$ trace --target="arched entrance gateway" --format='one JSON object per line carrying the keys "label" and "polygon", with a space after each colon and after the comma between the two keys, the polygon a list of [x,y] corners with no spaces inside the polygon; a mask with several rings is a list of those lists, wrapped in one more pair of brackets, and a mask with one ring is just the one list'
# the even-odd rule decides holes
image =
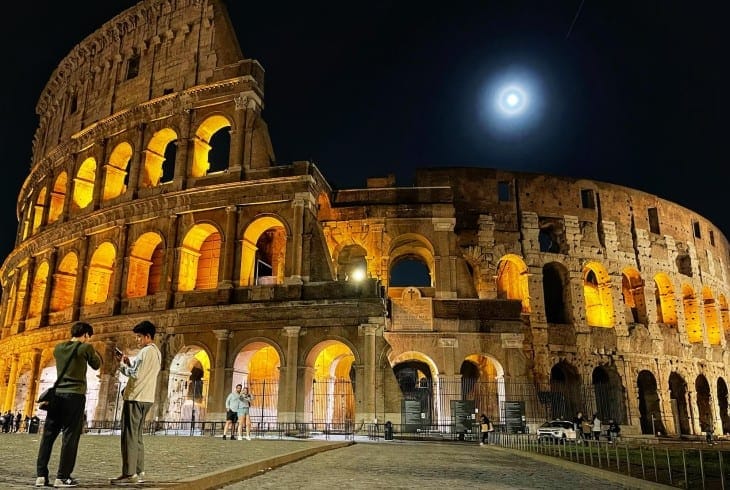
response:
{"label": "arched entrance gateway", "polygon": [[711,404],[711,395],[710,386],[705,376],[701,374],[696,377],[695,384],[696,402],[698,410],[698,417],[700,430],[703,431],[706,426],[710,425],[714,426],[713,416]]}
{"label": "arched entrance gateway", "polygon": [[202,348],[195,346],[186,346],[181,349],[171,362],[168,389],[167,406],[165,410],[165,420],[174,421],[185,421],[204,420],[207,412],[208,387],[210,376],[210,357]]}
{"label": "arched entrance gateway", "polygon": [[690,429],[687,398],[686,399],[687,389],[687,382],[676,372],[672,372],[669,378],[670,401],[676,429],[678,434],[691,434]]}
{"label": "arched entrance gateway", "polygon": [[659,432],[667,434],[662,421],[659,397],[657,391],[657,383],[655,377],[650,371],[643,370],[638,374],[637,381],[639,403],[640,422],[642,434],[653,434]]}
{"label": "arched entrance gateway", "polygon": [[326,424],[330,430],[350,430],[355,420],[355,402],[354,391],[356,383],[356,375],[354,367],[355,357],[351,348],[341,341],[333,340],[327,340],[316,345],[309,354],[306,365],[311,368],[305,376],[304,382],[306,397],[305,411],[309,412],[311,421],[315,424]]}
{"label": "arched entrance gateway", "polygon": [[277,422],[277,416],[280,358],[278,351],[270,345],[260,340],[247,345],[239,352],[234,361],[232,380],[228,393],[238,384],[249,387],[250,391],[254,396],[249,413],[252,424],[256,425]]}
{"label": "arched entrance gateway", "polygon": [[598,413],[601,420],[608,421],[611,417],[620,424],[626,424],[625,395],[625,391],[622,385],[620,377],[614,366],[599,366],[594,369],[592,376],[593,394],[595,398],[595,412]]}
{"label": "arched entrance gateway", "polygon": [[550,390],[552,397],[550,411],[552,418],[559,418],[571,420],[574,415],[579,411],[585,410],[581,402],[581,381],[577,369],[566,361],[561,361],[551,368],[550,379]]}
{"label": "arched entrance gateway", "polygon": [[464,400],[473,400],[475,408],[479,414],[485,413],[493,423],[498,424],[503,418],[505,396],[504,371],[501,365],[491,358],[483,355],[475,354],[466,357],[460,368],[461,380],[461,389],[460,398]]}
{"label": "arched entrance gateway", "polygon": [[717,400],[719,412],[719,416],[722,424],[722,434],[726,434],[730,433],[730,417],[728,414],[728,388],[725,381],[722,377],[717,380]]}

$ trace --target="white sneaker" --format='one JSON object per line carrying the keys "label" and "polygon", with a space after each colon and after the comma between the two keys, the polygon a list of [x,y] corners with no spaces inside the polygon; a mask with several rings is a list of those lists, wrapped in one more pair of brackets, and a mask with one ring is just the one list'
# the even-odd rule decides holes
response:
{"label": "white sneaker", "polygon": [[242,436],[238,436],[237,440],[242,441],[243,439],[243,437]]}
{"label": "white sneaker", "polygon": [[50,486],[47,478],[42,476],[38,477],[37,476],[35,483],[35,487],[41,487]]}
{"label": "white sneaker", "polygon": [[144,483],[146,479],[145,476],[145,472],[143,471],[139,473],[138,474],[137,483]]}
{"label": "white sneaker", "polygon": [[249,441],[251,440],[251,437],[250,436],[246,436],[246,440]]}
{"label": "white sneaker", "polygon": [[482,446],[485,444],[482,442],[480,442],[479,445]]}

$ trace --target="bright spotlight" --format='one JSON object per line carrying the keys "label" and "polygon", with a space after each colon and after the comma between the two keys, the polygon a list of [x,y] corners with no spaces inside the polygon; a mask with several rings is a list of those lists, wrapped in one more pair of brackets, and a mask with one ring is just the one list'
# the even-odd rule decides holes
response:
{"label": "bright spotlight", "polygon": [[354,281],[355,282],[360,282],[365,279],[365,271],[361,269],[358,268],[353,270],[350,275],[350,280]]}

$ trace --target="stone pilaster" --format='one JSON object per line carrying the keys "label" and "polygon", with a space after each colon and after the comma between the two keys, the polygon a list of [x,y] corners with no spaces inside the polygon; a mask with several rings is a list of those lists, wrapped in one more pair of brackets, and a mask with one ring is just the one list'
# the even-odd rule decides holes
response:
{"label": "stone pilaster", "polygon": [[287,339],[285,363],[281,363],[280,372],[278,408],[278,420],[281,422],[296,422],[296,412],[297,398],[300,391],[297,381],[298,369],[298,340],[302,332],[301,327],[296,326],[283,327],[283,336]]}

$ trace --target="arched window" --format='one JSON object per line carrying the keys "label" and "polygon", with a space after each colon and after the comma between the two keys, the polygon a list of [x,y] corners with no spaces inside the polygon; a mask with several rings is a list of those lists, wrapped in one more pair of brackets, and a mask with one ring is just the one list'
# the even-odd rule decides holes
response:
{"label": "arched window", "polygon": [[31,295],[28,312],[28,318],[34,318],[41,315],[43,304],[43,300],[47,286],[49,267],[48,262],[43,261],[36,269],[31,291]]}
{"label": "arched window", "polygon": [[366,258],[367,252],[361,245],[351,244],[342,248],[337,257],[337,279],[350,281],[354,280],[358,281],[364,279],[367,275],[368,270]]}
{"label": "arched window", "polygon": [[572,322],[571,306],[572,302],[570,297],[569,280],[568,271],[561,263],[554,262],[543,265],[543,294],[546,319],[547,323],[562,324],[566,324]]}
{"label": "arched window", "polygon": [[80,209],[84,209],[90,204],[93,198],[94,187],[96,172],[96,162],[94,158],[87,158],[80,166],[74,181],[73,202]]}
{"label": "arched window", "polygon": [[222,171],[228,169],[228,164],[230,144],[230,129],[231,125],[228,119],[220,115],[214,115],[204,120],[198,128],[193,139],[194,146],[193,163],[191,171],[191,177],[201,177],[210,172]]}
{"label": "arched window", "polygon": [[282,222],[278,218],[271,216],[264,216],[256,219],[248,225],[244,233],[242,243],[242,255],[240,275],[240,286],[251,286],[259,284],[279,284],[283,283],[285,272],[286,242],[286,230]]}
{"label": "arched window", "polygon": [[40,227],[42,223],[43,215],[45,210],[46,204],[46,198],[47,192],[45,187],[42,187],[38,193],[33,213],[33,219],[32,232],[35,233]]}
{"label": "arched window", "polygon": [[174,130],[170,128],[164,128],[153,135],[144,153],[144,161],[140,186],[146,188],[155,187],[162,183],[172,179],[175,164],[174,157],[176,148],[175,143],[178,137]]}
{"label": "arched window", "polygon": [[682,286],[683,307],[685,319],[685,324],[689,343],[701,343],[703,340],[703,334],[699,310],[694,291],[690,285],[686,284]]}
{"label": "arched window", "polygon": [[702,291],[703,297],[703,309],[705,325],[707,332],[708,341],[710,345],[720,345],[721,341],[721,332],[719,318],[716,304],[712,292],[709,287],[704,287]]}
{"label": "arched window", "polygon": [[217,228],[210,224],[204,223],[196,225],[186,234],[180,256],[180,270],[178,278],[178,291],[185,291],[211,289],[217,288],[221,245],[221,235]]}
{"label": "arched window", "polygon": [[626,311],[626,319],[627,323],[636,323],[648,325],[644,289],[644,283],[638,271],[632,268],[628,268],[623,271],[622,278],[622,296]]}
{"label": "arched window", "polygon": [[676,326],[678,322],[677,319],[676,309],[673,286],[671,281],[665,273],[659,273],[654,277],[655,287],[655,294],[657,317],[657,323],[662,323]]}
{"label": "arched window", "polygon": [[48,224],[55,222],[63,212],[64,204],[66,193],[67,179],[67,175],[65,172],[61,172],[57,177],[54,183],[52,192],[51,193],[50,207],[48,217]]}
{"label": "arched window", "polygon": [[522,259],[515,255],[510,254],[502,258],[499,263],[497,269],[497,297],[500,299],[514,299],[522,301],[522,313],[530,313],[530,305],[528,281],[528,272],[527,267]]}
{"label": "arched window", "polygon": [[50,311],[54,312],[61,311],[73,305],[75,284],[77,278],[78,260],[75,253],[70,252],[64,256],[59,264],[56,273],[53,277],[53,284]]}
{"label": "arched window", "polygon": [[108,162],[105,166],[105,173],[103,199],[105,201],[115,198],[126,192],[128,173],[127,168],[133,152],[131,145],[126,142],[122,142],[115,147],[110,156]]}
{"label": "arched window", "polygon": [[84,305],[91,305],[105,302],[108,298],[109,289],[114,269],[114,265],[116,258],[116,248],[109,242],[104,242],[95,250],[90,262],[88,272],[86,283],[86,291],[84,301]]}
{"label": "arched window", "polygon": [[604,267],[597,263],[593,262],[586,265],[583,270],[583,288],[585,301],[586,315],[586,321],[589,326],[610,327],[614,324],[614,316],[611,289],[610,278]]}
{"label": "arched window", "polygon": [[131,249],[129,260],[128,275],[127,279],[126,296],[130,298],[151,295],[159,291],[160,282],[164,253],[161,236],[157,233],[151,232],[147,232],[137,239]]}

